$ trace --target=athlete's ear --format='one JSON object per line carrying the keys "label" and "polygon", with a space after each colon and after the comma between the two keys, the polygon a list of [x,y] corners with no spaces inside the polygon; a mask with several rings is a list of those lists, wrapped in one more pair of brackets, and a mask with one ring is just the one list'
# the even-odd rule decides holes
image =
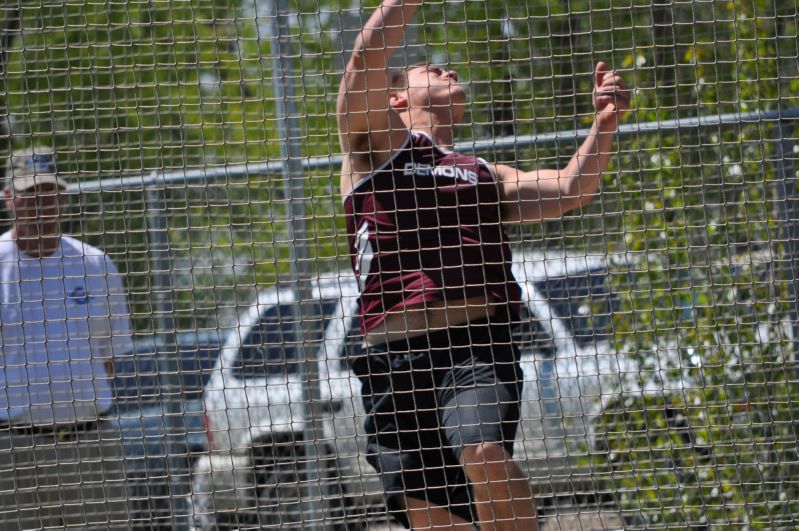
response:
{"label": "athlete's ear", "polygon": [[408,106],[408,100],[407,93],[403,92],[395,91],[391,91],[389,94],[389,104],[391,108],[400,111],[407,110]]}

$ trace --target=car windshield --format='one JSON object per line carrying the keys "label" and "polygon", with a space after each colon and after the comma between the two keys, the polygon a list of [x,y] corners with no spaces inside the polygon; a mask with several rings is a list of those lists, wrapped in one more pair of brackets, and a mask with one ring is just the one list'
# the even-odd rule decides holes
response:
{"label": "car windshield", "polygon": [[610,289],[607,276],[609,272],[604,268],[596,268],[577,275],[559,276],[550,277],[545,280],[535,282],[536,289],[548,302],[556,316],[563,319],[569,327],[577,344],[583,346],[611,335],[613,330],[612,315],[619,302]]}
{"label": "car windshield", "polygon": [[[144,405],[156,404],[169,394],[178,394],[185,399],[199,399],[219,355],[221,343],[218,333],[199,335],[193,334],[175,334],[175,345],[166,345],[158,343],[153,336],[138,337],[134,339],[135,351],[115,356],[113,385],[116,405],[119,410],[136,409]],[[178,360],[177,372],[164,372],[165,368],[174,365],[163,363],[167,360]],[[167,389],[163,387],[166,382],[175,387]]]}
{"label": "car windshield", "polygon": [[338,305],[337,299],[326,299],[321,302],[317,301],[300,305],[289,303],[271,306],[262,311],[259,322],[253,327],[244,339],[240,350],[239,359],[235,362],[234,370],[241,378],[263,378],[298,372],[300,368],[300,348],[318,343],[322,340],[325,328]]}

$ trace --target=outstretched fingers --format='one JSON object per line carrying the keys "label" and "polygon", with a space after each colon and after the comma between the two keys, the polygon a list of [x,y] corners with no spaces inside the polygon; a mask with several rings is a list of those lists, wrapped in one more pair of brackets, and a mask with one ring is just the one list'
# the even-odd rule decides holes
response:
{"label": "outstretched fingers", "polygon": [[594,74],[595,76],[595,86],[597,87],[601,86],[607,73],[606,63],[600,60],[596,65]]}
{"label": "outstretched fingers", "polygon": [[595,81],[594,98],[595,108],[597,112],[615,112],[613,111],[625,112],[630,109],[631,97],[631,93],[624,80],[616,70],[608,71],[604,62],[600,61],[597,65],[595,72]]}

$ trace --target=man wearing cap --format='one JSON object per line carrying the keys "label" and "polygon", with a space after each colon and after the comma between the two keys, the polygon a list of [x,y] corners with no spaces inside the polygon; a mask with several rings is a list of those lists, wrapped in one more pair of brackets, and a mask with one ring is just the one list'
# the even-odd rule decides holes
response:
{"label": "man wearing cap", "polygon": [[66,183],[57,171],[53,151],[44,147],[14,152],[7,164],[3,194],[13,227],[0,237],[0,529],[127,527],[127,508],[120,436],[112,423],[100,421],[112,406],[113,355],[132,351],[130,318],[122,280],[115,265],[102,251],[61,233],[59,220],[68,195]]}

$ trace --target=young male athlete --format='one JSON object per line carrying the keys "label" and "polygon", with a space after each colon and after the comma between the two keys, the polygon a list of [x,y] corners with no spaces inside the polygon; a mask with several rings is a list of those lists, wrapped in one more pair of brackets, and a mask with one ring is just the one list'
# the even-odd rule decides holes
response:
{"label": "young male athlete", "polygon": [[511,255],[503,223],[536,223],[585,205],[596,195],[612,151],[618,121],[629,106],[629,93],[621,76],[597,63],[593,100],[597,115],[589,136],[563,170],[526,171],[453,152],[453,127],[463,116],[467,97],[454,70],[419,64],[392,75],[388,60],[404,38],[404,30],[422,0],[384,0],[363,27],[340,84],[337,107],[340,142],[344,155],[341,184],[353,264],[361,286],[360,308],[366,353],[352,362],[362,382],[367,415],[368,459],[381,475],[388,508],[411,528],[496,529],[536,529],[535,508],[529,483],[511,457],[520,411],[522,375],[510,331],[520,299],[520,289],[511,272]]}

